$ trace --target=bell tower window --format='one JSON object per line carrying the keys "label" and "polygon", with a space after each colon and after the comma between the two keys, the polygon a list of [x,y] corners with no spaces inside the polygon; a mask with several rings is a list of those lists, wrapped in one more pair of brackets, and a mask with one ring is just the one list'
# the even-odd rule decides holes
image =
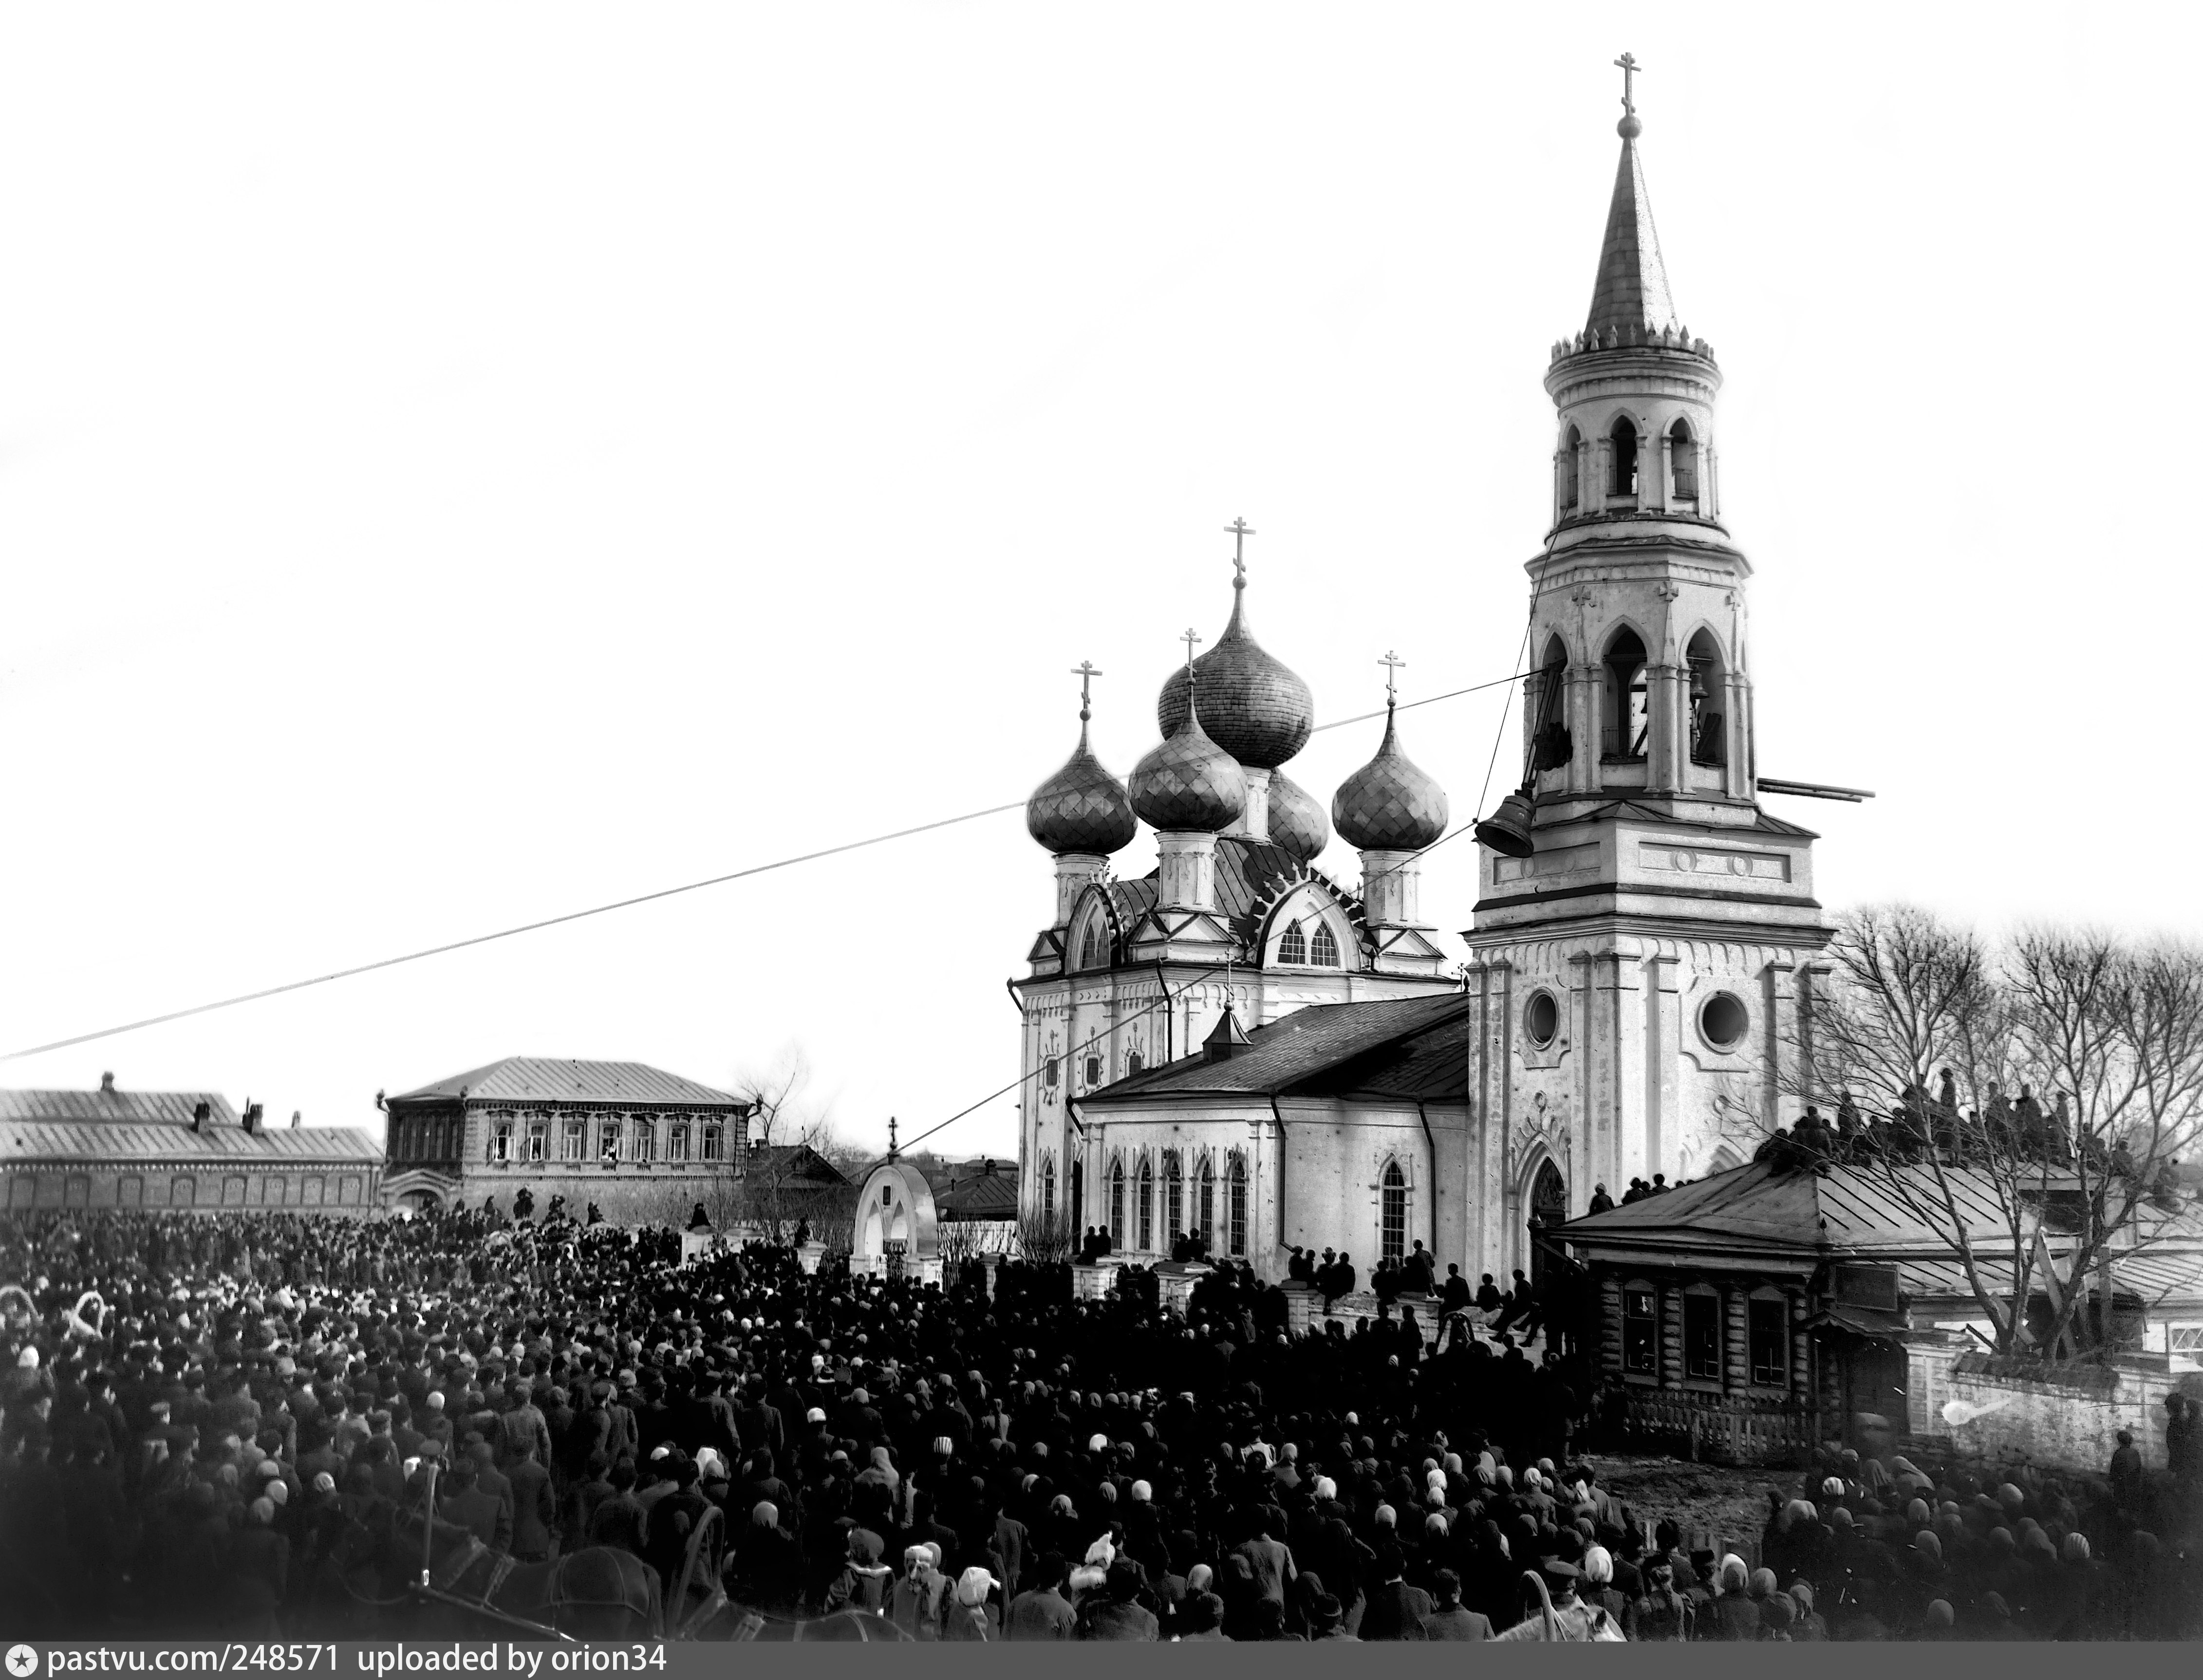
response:
{"label": "bell tower window", "polygon": [[1702,629],[1692,639],[1686,651],[1690,676],[1689,695],[1691,715],[1690,758],[1694,765],[1719,768],[1727,762],[1722,694],[1724,691],[1720,650],[1710,633]]}
{"label": "bell tower window", "polygon": [[1633,422],[1626,416],[1617,417],[1609,433],[1611,464],[1609,495],[1619,498],[1634,498],[1638,494],[1639,434]]}
{"label": "bell tower window", "polygon": [[1645,755],[1650,719],[1645,653],[1641,641],[1633,632],[1625,629],[1610,644],[1604,663],[1604,682],[1602,757],[1607,762],[1627,763],[1641,761]]}
{"label": "bell tower window", "polygon": [[1544,665],[1534,679],[1536,725],[1532,737],[1533,769],[1541,771],[1565,767],[1574,755],[1573,739],[1563,716],[1567,657],[1565,649],[1558,636],[1550,640]]}
{"label": "bell tower window", "polygon": [[1678,501],[1697,501],[1698,495],[1698,451],[1697,442],[1686,421],[1678,418],[1669,431],[1672,475],[1674,497]]}
{"label": "bell tower window", "polygon": [[1567,429],[1562,443],[1559,464],[1560,502],[1563,512],[1576,510],[1580,501],[1580,466],[1581,433],[1575,426],[1570,425]]}

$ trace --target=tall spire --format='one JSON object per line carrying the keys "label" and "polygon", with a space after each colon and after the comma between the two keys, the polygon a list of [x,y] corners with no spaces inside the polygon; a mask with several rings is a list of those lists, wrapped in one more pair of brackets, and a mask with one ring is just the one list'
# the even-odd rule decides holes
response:
{"label": "tall spire", "polygon": [[1634,111],[1630,82],[1639,68],[1627,52],[1615,63],[1625,72],[1624,115],[1616,128],[1623,142],[1586,327],[1595,341],[1609,329],[1626,339],[1678,327],[1653,220],[1641,162],[1634,144],[1643,127]]}

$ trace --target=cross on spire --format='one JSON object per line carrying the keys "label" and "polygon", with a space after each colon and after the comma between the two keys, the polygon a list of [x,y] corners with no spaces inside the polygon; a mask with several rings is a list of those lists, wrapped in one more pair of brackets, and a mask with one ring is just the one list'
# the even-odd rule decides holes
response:
{"label": "cross on spire", "polygon": [[1090,681],[1093,676],[1105,674],[1091,665],[1090,661],[1083,660],[1079,667],[1074,668],[1072,674],[1082,675],[1082,685],[1080,721],[1084,723],[1089,721],[1090,716]]}
{"label": "cross on spire", "polygon": [[1245,566],[1243,557],[1243,544],[1245,536],[1257,533],[1246,522],[1243,517],[1236,517],[1232,524],[1223,528],[1228,533],[1235,535],[1235,554],[1233,559],[1235,569],[1234,588],[1244,588]]}
{"label": "cross on spire", "polygon": [[1614,62],[1614,65],[1623,69],[1625,80],[1624,93],[1622,97],[1626,115],[1634,115],[1633,78],[1640,68],[1630,52],[1626,51]]}
{"label": "cross on spire", "polygon": [[1393,651],[1389,651],[1377,662],[1387,669],[1386,684],[1388,708],[1392,705],[1396,699],[1395,677],[1398,669],[1404,668],[1406,662],[1399,658]]}
{"label": "cross on spire", "polygon": [[897,1131],[898,1128],[896,1117],[891,1116],[889,1123],[889,1156],[892,1160],[898,1153]]}
{"label": "cross on spire", "polygon": [[1189,628],[1179,639],[1185,642],[1188,647],[1187,667],[1190,680],[1194,661],[1194,647],[1203,640],[1194,629]]}

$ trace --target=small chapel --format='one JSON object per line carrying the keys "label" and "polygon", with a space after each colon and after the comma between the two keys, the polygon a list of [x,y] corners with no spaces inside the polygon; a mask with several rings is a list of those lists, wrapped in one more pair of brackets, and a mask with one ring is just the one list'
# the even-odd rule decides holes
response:
{"label": "small chapel", "polygon": [[[1276,1280],[1295,1247],[1349,1254],[1361,1274],[1420,1245],[1469,1276],[1543,1269],[1536,1229],[1586,1212],[1594,1193],[1658,1174],[1676,1183],[1739,1164],[1783,1111],[1784,1070],[1809,1052],[1828,928],[1812,892],[1810,832],[1762,809],[1763,793],[1812,791],[1757,777],[1745,594],[1752,568],[1722,521],[1713,349],[1683,327],[1670,295],[1638,145],[1643,126],[1625,89],[1620,156],[1585,327],[1554,345],[1544,385],[1556,408],[1550,531],[1527,567],[1531,591],[1520,787],[1477,826],[1479,893],[1463,935],[1472,960],[1449,973],[1420,900],[1420,857],[1450,831],[1447,793],[1410,759],[1391,704],[1374,755],[1323,804],[1285,775],[1315,723],[1308,686],[1254,639],[1243,557],[1224,633],[1172,675],[1157,698],[1160,741],[1121,781],[1090,750],[1090,689],[1083,689],[1078,749],[1030,798],[1028,832],[1054,858],[1054,912],[1012,987],[1021,1004],[1023,1212],[1078,1234],[1101,1226],[1120,1259],[1156,1261],[1186,1232]],[[1155,831],[1158,867],[1129,881],[1109,868],[1143,822]],[[1333,880],[1314,866],[1333,828],[1361,856],[1358,881]]]}

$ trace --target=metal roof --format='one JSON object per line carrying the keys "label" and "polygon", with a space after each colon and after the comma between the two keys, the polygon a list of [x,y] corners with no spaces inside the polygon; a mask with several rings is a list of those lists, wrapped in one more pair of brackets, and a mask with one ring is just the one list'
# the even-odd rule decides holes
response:
{"label": "metal roof", "polygon": [[983,1159],[953,1164],[924,1174],[935,1199],[936,1211],[942,1217],[966,1220],[1013,1220],[1018,1217],[1018,1170],[1014,1162]]}
{"label": "metal roof", "polygon": [[192,1159],[235,1160],[241,1164],[379,1163],[382,1150],[366,1130],[347,1127],[300,1127],[249,1133],[238,1125],[205,1127],[202,1131],[168,1124],[48,1123],[0,1120],[0,1167],[34,1163],[83,1162],[103,1164]]}
{"label": "metal roof", "polygon": [[[1476,1001],[1456,991],[1431,996],[1308,1006],[1249,1032],[1248,1046],[1227,1060],[1210,1061],[1202,1052],[1129,1076],[1080,1099],[1083,1105],[1169,1094],[1206,1093],[1285,1094],[1347,1062],[1473,1010]],[[1423,1077],[1443,1052],[1427,1046],[1421,1058]]]}
{"label": "metal roof", "polygon": [[741,1098],[641,1063],[517,1057],[504,1059],[387,1099],[390,1102],[473,1101],[670,1103],[732,1107],[747,1107]]}
{"label": "metal roof", "polygon": [[103,1088],[93,1090],[0,1090],[0,1122],[52,1123],[69,1123],[88,1122],[148,1125],[191,1125],[197,1105],[203,1101],[210,1105],[211,1123],[236,1128],[240,1117],[221,1093],[135,1091]]}
{"label": "metal roof", "polygon": [[810,1145],[800,1144],[752,1147],[742,1159],[745,1176],[771,1177],[783,1174],[790,1184],[812,1184],[828,1187],[848,1185],[851,1182],[826,1158]]}

